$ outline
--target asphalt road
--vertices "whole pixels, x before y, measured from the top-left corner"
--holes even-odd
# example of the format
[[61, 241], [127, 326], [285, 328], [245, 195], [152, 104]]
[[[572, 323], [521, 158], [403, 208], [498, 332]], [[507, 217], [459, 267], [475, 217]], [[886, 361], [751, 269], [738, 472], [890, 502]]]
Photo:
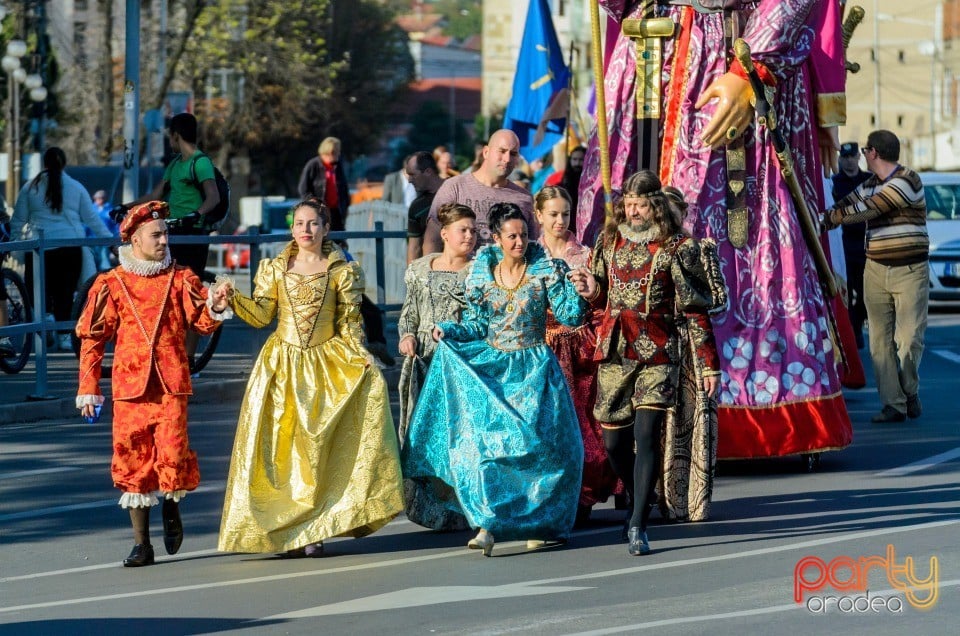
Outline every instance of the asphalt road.
[[[118, 507], [109, 476], [109, 428], [105, 425], [84, 425], [74, 420], [0, 426], [0, 634], [415, 634], [609, 634], [643, 632], [662, 634], [954, 634], [960, 617], [960, 435], [956, 397], [960, 391], [960, 315], [932, 314], [922, 372], [923, 417], [903, 424], [873, 425], [868, 420], [878, 409], [876, 394], [870, 388], [847, 394], [856, 434], [852, 447], [824, 455], [819, 471], [805, 475], [797, 458], [721, 463], [711, 521], [694, 524], [656, 524], [649, 531], [654, 554], [632, 559], [618, 540], [620, 513], [607, 506], [598, 507], [589, 526], [575, 532], [567, 546], [528, 552], [522, 542], [497, 544], [491, 559], [464, 548], [470, 533], [437, 534], [399, 518], [371, 538], [328, 541], [324, 559], [282, 560], [270, 555], [219, 554], [215, 547], [238, 404], [201, 404], [192, 409], [192, 441], [200, 457], [204, 485], [181, 506], [187, 535], [179, 555], [163, 555], [159, 518], [152, 520], [158, 564], [145, 569], [123, 569], [119, 563], [132, 546], [128, 518]], [[800, 575], [807, 583], [802, 603], [795, 603], [795, 569], [805, 559]], [[900, 589], [910, 574], [918, 587]]]

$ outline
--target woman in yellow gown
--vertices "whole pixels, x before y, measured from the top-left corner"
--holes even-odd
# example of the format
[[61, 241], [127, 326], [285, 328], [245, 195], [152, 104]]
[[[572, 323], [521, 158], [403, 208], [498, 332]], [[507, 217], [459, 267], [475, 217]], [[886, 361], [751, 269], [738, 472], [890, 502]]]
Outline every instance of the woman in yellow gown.
[[222, 551], [265, 553], [286, 551], [289, 556], [321, 556], [323, 539], [339, 536], [363, 537], [382, 527], [403, 509], [398, 447], [385, 381], [363, 345], [359, 304], [364, 285], [363, 271], [326, 238], [330, 221], [326, 207], [314, 198], [299, 203], [293, 213], [293, 240], [278, 257], [260, 263], [252, 299], [233, 292], [230, 301], [236, 315], [253, 326], [263, 327], [278, 319], [277, 330], [268, 338], [254, 366], [242, 404], [227, 484], [218, 548]]

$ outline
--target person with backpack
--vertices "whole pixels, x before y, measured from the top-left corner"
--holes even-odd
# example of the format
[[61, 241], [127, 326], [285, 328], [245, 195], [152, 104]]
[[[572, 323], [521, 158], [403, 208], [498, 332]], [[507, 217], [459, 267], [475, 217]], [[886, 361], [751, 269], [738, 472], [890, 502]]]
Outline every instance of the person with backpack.
[[[225, 183], [208, 156], [197, 148], [198, 124], [196, 117], [189, 113], [180, 113], [171, 118], [167, 133], [172, 150], [177, 153], [167, 166], [162, 179], [151, 192], [122, 207], [128, 208], [138, 204], [154, 200], [164, 200], [169, 204], [170, 219], [179, 222], [168, 229], [171, 235], [207, 235], [212, 227], [223, 218], [225, 209], [228, 205], [221, 182]], [[170, 244], [170, 253], [175, 263], [188, 267], [201, 279], [205, 271], [209, 250], [209, 244]], [[192, 358], [196, 350], [198, 338], [192, 331], [187, 334], [187, 355]]]
[[[177, 221], [179, 226], [170, 228], [170, 235], [208, 235], [209, 229], [205, 217], [219, 207], [221, 199], [217, 184], [214, 166], [210, 158], [197, 148], [198, 121], [191, 113], [179, 113], [171, 119], [167, 133], [172, 150], [177, 153], [167, 166], [162, 179], [151, 192], [124, 206], [129, 207], [153, 200], [165, 200], [170, 208], [170, 219]], [[180, 245], [170, 245], [171, 256], [179, 264], [188, 266], [198, 277], [202, 277], [207, 261], [209, 245]]]

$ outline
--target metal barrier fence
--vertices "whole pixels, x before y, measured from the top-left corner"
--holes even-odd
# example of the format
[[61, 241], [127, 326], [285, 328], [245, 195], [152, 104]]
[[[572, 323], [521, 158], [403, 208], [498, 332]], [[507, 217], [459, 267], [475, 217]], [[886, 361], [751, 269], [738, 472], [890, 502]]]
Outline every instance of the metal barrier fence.
[[[44, 239], [42, 228], [37, 228], [38, 237], [29, 240], [11, 241], [2, 244], [2, 252], [7, 253], [24, 252], [33, 263], [33, 279], [32, 300], [33, 322], [0, 327], [0, 337], [28, 334], [34, 334], [33, 352], [36, 369], [36, 389], [34, 395], [41, 399], [47, 395], [47, 332], [73, 330], [76, 324], [74, 320], [60, 321], [46, 321], [46, 273], [43, 256], [44, 252], [57, 248], [74, 246], [89, 247], [111, 246], [121, 244], [118, 238]], [[385, 231], [383, 221], [375, 221], [373, 225], [373, 231], [353, 231], [331, 232], [329, 236], [332, 240], [354, 239], [371, 241], [374, 247], [373, 256], [376, 279], [376, 304], [384, 311], [395, 311], [401, 307], [401, 303], [387, 303], [385, 243], [386, 239], [402, 239], [405, 246], [406, 231]], [[277, 234], [261, 234], [255, 225], [247, 234], [206, 236], [170, 236], [170, 244], [247, 245], [250, 250], [249, 279], [252, 290], [263, 246], [275, 243], [287, 242], [291, 240], [289, 233]]]

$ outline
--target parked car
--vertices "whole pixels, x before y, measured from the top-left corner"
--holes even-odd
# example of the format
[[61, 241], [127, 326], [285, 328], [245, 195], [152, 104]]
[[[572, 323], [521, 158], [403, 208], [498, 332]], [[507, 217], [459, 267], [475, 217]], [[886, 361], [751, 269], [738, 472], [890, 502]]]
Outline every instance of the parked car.
[[925, 172], [920, 174], [924, 187], [927, 211], [927, 229], [930, 241], [930, 301], [960, 301], [960, 173]]

